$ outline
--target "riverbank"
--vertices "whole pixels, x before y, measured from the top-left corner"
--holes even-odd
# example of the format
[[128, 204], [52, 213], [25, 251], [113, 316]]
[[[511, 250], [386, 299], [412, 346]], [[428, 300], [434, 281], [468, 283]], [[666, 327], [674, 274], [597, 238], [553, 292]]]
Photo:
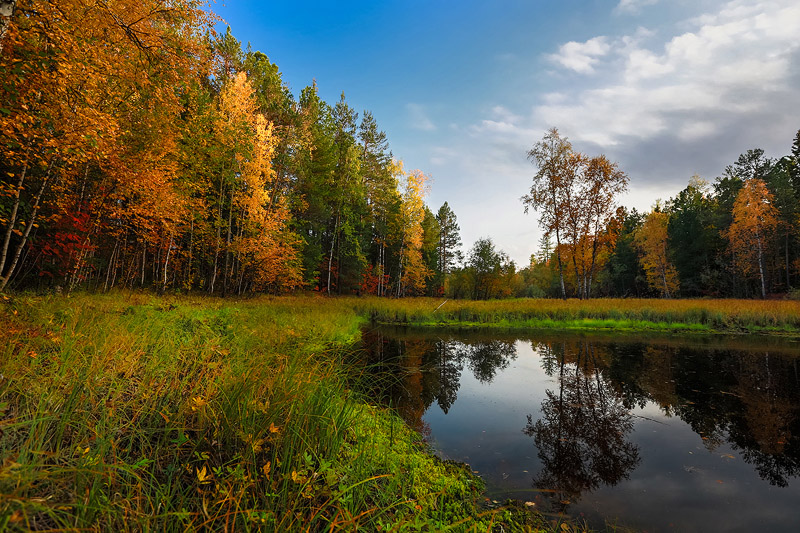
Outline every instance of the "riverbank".
[[671, 332], [717, 334], [778, 334], [800, 338], [800, 302], [787, 300], [673, 300], [651, 299], [603, 299], [581, 300], [522, 299], [481, 301], [451, 300], [428, 298], [391, 299], [371, 298], [352, 299], [352, 304], [357, 313], [379, 324], [427, 327], [498, 328], [632, 332]]
[[466, 467], [435, 459], [425, 443], [390, 410], [370, 404], [362, 392], [367, 373], [350, 365], [346, 356], [364, 321], [352, 299], [260, 298], [241, 301], [184, 297], [156, 297], [139, 293], [55, 297], [5, 296], [0, 305], [0, 531], [88, 529], [112, 531], [168, 530], [402, 530], [519, 531], [553, 527], [521, 507], [481, 510], [482, 484]]

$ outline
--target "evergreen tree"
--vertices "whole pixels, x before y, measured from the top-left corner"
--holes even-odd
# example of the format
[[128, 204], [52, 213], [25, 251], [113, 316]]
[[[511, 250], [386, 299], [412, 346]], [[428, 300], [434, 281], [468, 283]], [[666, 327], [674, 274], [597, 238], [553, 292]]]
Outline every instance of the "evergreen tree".
[[645, 216], [633, 208], [630, 212], [625, 211], [622, 227], [613, 252], [606, 266], [606, 275], [609, 285], [607, 292], [611, 295], [619, 297], [644, 297], [648, 288], [645, 279], [645, 273], [640, 263], [635, 243], [635, 237], [636, 233], [644, 222]]
[[695, 175], [684, 190], [666, 204], [670, 215], [668, 229], [668, 244], [670, 251], [670, 257], [678, 273], [681, 291], [684, 296], [700, 296], [710, 289], [712, 275], [713, 259], [724, 246], [713, 227], [713, 206], [708, 194], [708, 184]]
[[438, 211], [436, 217], [439, 227], [439, 235], [437, 265], [437, 271], [440, 275], [438, 279], [439, 286], [444, 292], [448, 274], [457, 266], [461, 259], [461, 255], [460, 248], [462, 243], [459, 232], [460, 228], [457, 222], [457, 218], [455, 214], [446, 201]]
[[442, 274], [438, 269], [438, 250], [441, 230], [438, 220], [426, 204], [424, 209], [425, 213], [422, 223], [423, 234], [422, 251], [423, 263], [432, 276], [428, 279], [426, 294], [432, 296], [437, 296], [443, 293], [443, 285], [441, 282]]

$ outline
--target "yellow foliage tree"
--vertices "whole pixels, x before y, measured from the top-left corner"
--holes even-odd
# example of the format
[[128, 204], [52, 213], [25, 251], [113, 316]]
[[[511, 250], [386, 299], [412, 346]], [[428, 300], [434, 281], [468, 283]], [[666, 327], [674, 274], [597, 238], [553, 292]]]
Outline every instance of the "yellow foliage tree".
[[677, 271], [673, 265], [669, 262], [667, 254], [667, 242], [668, 214], [655, 210], [648, 214], [642, 226], [635, 233], [634, 242], [640, 253], [640, 260], [645, 271], [648, 283], [652, 288], [660, 290], [663, 297], [670, 298], [675, 294], [679, 287]]
[[398, 297], [410, 292], [422, 293], [425, 289], [426, 280], [430, 277], [431, 273], [424, 263], [422, 255], [423, 237], [423, 229], [422, 224], [425, 214], [424, 197], [427, 193], [429, 177], [419, 170], [415, 170], [405, 175], [401, 207], [401, 213], [402, 235], [400, 257], [400, 274], [398, 282]]
[[[234, 256], [235, 263], [241, 265], [240, 272], [248, 271], [252, 290], [264, 290], [270, 288], [285, 290], [296, 287], [302, 280], [298, 249], [300, 240], [289, 228], [290, 214], [285, 198], [277, 181], [272, 159], [277, 140], [273, 133], [273, 126], [262, 114], [258, 113], [253, 89], [245, 73], [239, 73], [224, 87], [220, 97], [220, 117], [225, 123], [219, 129], [222, 141], [237, 147], [233, 163], [236, 169], [236, 180], [231, 184], [232, 192], [228, 223], [228, 249]], [[237, 233], [231, 238], [232, 230]]]

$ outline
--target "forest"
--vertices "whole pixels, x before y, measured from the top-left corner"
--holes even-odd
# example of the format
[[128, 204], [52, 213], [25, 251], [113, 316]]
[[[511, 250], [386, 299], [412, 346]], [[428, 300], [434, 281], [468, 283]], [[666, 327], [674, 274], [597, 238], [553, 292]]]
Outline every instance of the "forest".
[[457, 216], [446, 201], [440, 208], [425, 205], [431, 177], [421, 170], [407, 170], [390, 149], [387, 137], [369, 111], [355, 111], [344, 96], [331, 104], [321, 99], [315, 82], [294, 95], [269, 57], [240, 43], [230, 31], [215, 33], [216, 18], [202, 1], [98, 2], [29, 0], [9, 3], [12, 15], [2, 15], [0, 113], [0, 288], [63, 292], [123, 288], [230, 295], [303, 291], [400, 297], [422, 295], [477, 299], [512, 297], [766, 297], [791, 295], [800, 275], [800, 130], [789, 155], [771, 160], [759, 148], [746, 151], [711, 183], [695, 175], [683, 191], [643, 213], [618, 205], [630, 179], [616, 163], [579, 153], [553, 128], [529, 152], [533, 182], [518, 208], [535, 211], [544, 235], [528, 265], [517, 265], [486, 236], [462, 253]]

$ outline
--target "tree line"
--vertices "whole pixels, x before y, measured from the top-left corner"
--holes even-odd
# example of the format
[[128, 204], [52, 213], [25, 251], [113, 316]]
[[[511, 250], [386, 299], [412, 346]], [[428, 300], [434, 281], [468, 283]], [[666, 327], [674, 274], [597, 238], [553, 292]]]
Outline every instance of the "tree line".
[[223, 34], [214, 33], [215, 17], [204, 0], [91, 2], [79, 0], [25, 0], [0, 3], [0, 176], [0, 288], [109, 290], [114, 287], [198, 291], [221, 295], [306, 289], [328, 294], [372, 294], [380, 296], [443, 295], [456, 298], [549, 297], [761, 297], [792, 293], [800, 275], [800, 131], [788, 156], [770, 160], [759, 148], [745, 152], [711, 184], [695, 176], [681, 193], [643, 214], [617, 204], [629, 181], [619, 166], [604, 157], [581, 154], [553, 128], [526, 154], [537, 170], [522, 201], [526, 211], [535, 210], [544, 235], [529, 264], [520, 268], [486, 236], [463, 255], [457, 217], [446, 202], [434, 213], [425, 202], [431, 178], [420, 170], [407, 171], [390, 150], [387, 137], [370, 111], [356, 112], [343, 95], [334, 104], [322, 100], [315, 82], [294, 95], [267, 54], [242, 46], [229, 29]]
[[77, 0], [29, 0], [3, 3], [0, 43], [0, 226], [0, 291], [6, 287], [108, 290], [115, 287], [197, 291], [223, 295], [256, 292], [280, 293], [300, 288], [334, 294], [416, 295], [441, 293], [459, 241], [455, 216], [446, 203], [434, 214], [424, 202], [431, 178], [419, 170], [407, 172], [389, 150], [387, 138], [370, 112], [356, 113], [343, 96], [332, 105], [321, 99], [315, 82], [294, 97], [277, 66], [264, 54], [241, 45], [228, 28], [224, 34], [214, 34], [215, 17], [202, 0], [93, 2]]
[[537, 169], [529, 193], [521, 198], [526, 207], [536, 208], [540, 214], [539, 222], [544, 232], [538, 255], [531, 256], [531, 263], [511, 276], [506, 276], [506, 294], [519, 296], [586, 297], [597, 295], [613, 297], [758, 297], [797, 295], [800, 266], [800, 130], [796, 133], [790, 154], [777, 159], [768, 158], [762, 149], [751, 149], [740, 155], [713, 183], [693, 175], [685, 189], [665, 202], [657, 201], [650, 211], [645, 213], [615, 205], [618, 195], [626, 189], [627, 177], [613, 164], [575, 152], [568, 140], [552, 128], [527, 154]]
[[447, 276], [446, 293], [449, 297], [478, 299], [516, 297], [589, 298], [593, 296], [612, 297], [737, 297], [741, 298], [800, 297], [800, 135], [797, 131], [790, 154], [776, 159], [767, 158], [761, 149], [748, 150], [711, 183], [697, 176], [691, 177], [686, 188], [665, 202], [658, 200], [646, 214], [618, 205], [619, 196], [627, 190], [628, 178], [622, 170], [603, 156], [590, 157], [579, 152], [555, 129], [551, 129], [526, 154], [536, 169], [529, 191], [521, 197], [526, 212], [535, 210], [543, 233], [537, 253], [532, 255], [529, 264], [520, 268], [487, 237], [479, 239]]

